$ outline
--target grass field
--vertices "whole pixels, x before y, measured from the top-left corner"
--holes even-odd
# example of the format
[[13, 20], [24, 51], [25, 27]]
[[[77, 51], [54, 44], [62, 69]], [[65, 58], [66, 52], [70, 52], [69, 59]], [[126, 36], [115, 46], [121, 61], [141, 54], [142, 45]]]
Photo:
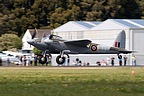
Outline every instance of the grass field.
[[[73, 68], [67, 67], [0, 67], [0, 96], [144, 96], [144, 68], [142, 67], [71, 67]], [[132, 70], [134, 70], [134, 75], [131, 74]]]

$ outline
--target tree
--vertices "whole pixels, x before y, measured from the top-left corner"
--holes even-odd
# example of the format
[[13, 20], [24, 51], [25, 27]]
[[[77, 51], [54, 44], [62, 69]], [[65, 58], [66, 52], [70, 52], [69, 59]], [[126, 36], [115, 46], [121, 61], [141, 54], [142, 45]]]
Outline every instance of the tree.
[[140, 19], [141, 17], [141, 11], [140, 6], [137, 0], [119, 0], [119, 9], [115, 12], [117, 12], [115, 18], [119, 18], [124, 19], [122, 18], [127, 19]]
[[1, 47], [0, 51], [9, 50], [13, 48], [20, 49], [21, 49], [22, 45], [22, 41], [17, 35], [13, 34], [3, 34], [0, 38], [0, 49]]
[[36, 48], [33, 49], [34, 54], [39, 55], [43, 52], [42, 51]]
[[99, 20], [101, 21], [112, 18], [116, 18], [121, 19], [119, 18], [124, 19], [122, 18], [127, 19], [135, 19], [135, 18], [139, 19], [141, 15], [141, 12], [140, 7], [137, 1], [135, 0], [104, 0], [102, 1], [95, 1], [89, 12], [87, 12], [86, 16], [86, 20]]
[[16, 34], [20, 36], [29, 28], [48, 28], [52, 29], [58, 27], [63, 24], [67, 22], [72, 20], [79, 21], [101, 21], [112, 18], [120, 18], [135, 19], [144, 18], [144, 9], [143, 4], [144, 6], [144, 0], [0, 0], [0, 26], [1, 30], [0, 31], [0, 35], [6, 33], [12, 33]]
[[16, 48], [18, 50], [20, 50], [22, 47], [22, 39], [20, 38], [14, 38], [13, 43], [12, 43], [15, 49]]
[[140, 7], [139, 9], [141, 10], [141, 18], [144, 19], [144, 0], [138, 0], [138, 5], [139, 3]]

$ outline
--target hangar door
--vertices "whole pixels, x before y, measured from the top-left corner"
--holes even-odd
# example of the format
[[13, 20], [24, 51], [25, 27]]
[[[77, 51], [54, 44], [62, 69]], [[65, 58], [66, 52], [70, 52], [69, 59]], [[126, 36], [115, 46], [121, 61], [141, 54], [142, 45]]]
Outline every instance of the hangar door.
[[144, 42], [143, 44], [144, 40], [144, 30], [135, 30], [131, 33], [133, 33], [132, 48], [133, 47], [132, 49], [137, 52], [133, 53], [135, 54], [138, 66], [139, 65], [140, 65], [144, 64]]

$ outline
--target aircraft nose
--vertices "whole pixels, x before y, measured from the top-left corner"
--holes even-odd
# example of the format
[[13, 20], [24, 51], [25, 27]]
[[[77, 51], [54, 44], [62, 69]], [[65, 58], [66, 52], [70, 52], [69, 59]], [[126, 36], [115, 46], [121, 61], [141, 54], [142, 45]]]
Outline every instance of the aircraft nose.
[[32, 45], [34, 42], [34, 40], [32, 39], [28, 40], [27, 42]]

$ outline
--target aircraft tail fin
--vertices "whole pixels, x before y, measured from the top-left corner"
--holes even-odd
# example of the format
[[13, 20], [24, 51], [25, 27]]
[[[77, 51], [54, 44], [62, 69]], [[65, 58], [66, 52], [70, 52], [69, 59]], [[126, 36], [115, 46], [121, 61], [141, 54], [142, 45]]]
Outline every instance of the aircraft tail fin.
[[122, 30], [118, 35], [116, 38], [116, 39], [113, 45], [115, 47], [121, 48], [125, 49], [126, 35], [124, 30]]

